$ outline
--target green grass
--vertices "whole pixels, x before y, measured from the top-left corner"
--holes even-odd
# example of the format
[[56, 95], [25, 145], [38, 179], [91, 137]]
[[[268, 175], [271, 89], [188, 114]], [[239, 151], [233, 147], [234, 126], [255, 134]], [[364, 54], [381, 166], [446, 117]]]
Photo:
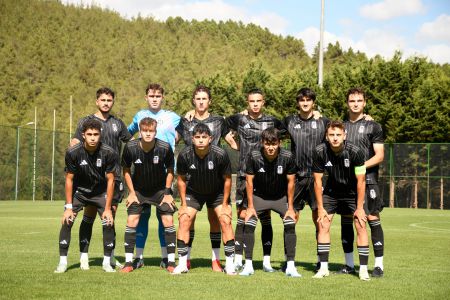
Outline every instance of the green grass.
[[[78, 219], [74, 228], [69, 258], [69, 270], [64, 274], [53, 274], [58, 261], [58, 235], [64, 202], [20, 202], [1, 201], [0, 206], [0, 253], [2, 261], [0, 276], [0, 299], [56, 298], [75, 299], [107, 298], [114, 299], [260, 299], [450, 299], [450, 211], [399, 209], [385, 209], [382, 215], [385, 238], [385, 278], [362, 282], [355, 276], [343, 276], [333, 275], [321, 280], [311, 279], [316, 258], [315, 251], [314, 232], [309, 209], [305, 209], [297, 227], [298, 238], [296, 264], [303, 277], [299, 279], [287, 278], [280, 272], [270, 274], [261, 272], [262, 253], [258, 227], [254, 254], [256, 271], [254, 276], [245, 278], [214, 273], [210, 270], [210, 255], [209, 230], [206, 216], [203, 212], [198, 215], [192, 257], [192, 269], [187, 275], [173, 276], [159, 269], [159, 244], [156, 232], [156, 219], [152, 216], [150, 223], [150, 233], [146, 251], [146, 267], [129, 274], [114, 273], [106, 275], [101, 268], [102, 254], [100, 221], [96, 220], [90, 254], [91, 271], [80, 271], [78, 261]], [[339, 217], [335, 218], [332, 231], [332, 249], [330, 255], [330, 269], [335, 271], [344, 260], [339, 239]], [[282, 224], [277, 216], [273, 213], [274, 245], [272, 253], [273, 266], [278, 268], [284, 256], [282, 249]], [[117, 219], [117, 256], [123, 261], [123, 237], [126, 215], [125, 208], [122, 204]], [[372, 269], [373, 259], [371, 250], [368, 269]]]

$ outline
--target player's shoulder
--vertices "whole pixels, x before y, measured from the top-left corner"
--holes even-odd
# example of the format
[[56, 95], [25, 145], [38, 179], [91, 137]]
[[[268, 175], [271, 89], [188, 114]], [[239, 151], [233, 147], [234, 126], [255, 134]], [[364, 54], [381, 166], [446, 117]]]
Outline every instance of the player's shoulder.
[[156, 138], [156, 142], [155, 143], [158, 148], [161, 148], [166, 150], [171, 149], [171, 148], [170, 144], [160, 139]]
[[317, 145], [315, 149], [315, 151], [319, 153], [325, 151], [327, 148], [327, 144], [325, 143], [321, 143]]
[[294, 154], [290, 151], [286, 149], [282, 148], [281, 147], [279, 154], [281, 156], [287, 158], [294, 158]]
[[165, 115], [167, 115], [174, 118], [179, 118], [177, 119], [181, 118], [178, 114], [170, 110], [162, 109], [161, 108], [161, 113]]
[[137, 147], [138, 147], [139, 139], [135, 139], [131, 140], [126, 143], [126, 147], [130, 149]]
[[104, 143], [101, 143], [99, 147], [100, 147], [100, 150], [105, 152], [109, 154], [115, 154], [116, 152], [113, 148], [108, 145]]
[[362, 152], [361, 148], [357, 146], [358, 145], [351, 143], [353, 142], [346, 141], [345, 144], [345, 149], [347, 149], [350, 153], [354, 153], [355, 154], [361, 152], [362, 154]]
[[185, 156], [189, 156], [194, 150], [192, 145], [188, 146], [186, 146], [180, 151], [179, 156], [183, 157]]
[[83, 143], [81, 142], [79, 143], [78, 143], [69, 147], [66, 151], [66, 153], [71, 154], [71, 155], [80, 151], [83, 147]]
[[211, 143], [210, 147], [210, 151], [211, 151], [218, 154], [218, 155], [222, 155], [222, 156], [227, 154], [226, 150], [225, 150], [219, 146], [215, 145], [212, 145]]
[[123, 124], [124, 124], [123, 120], [118, 117], [114, 115], [110, 115], [109, 117], [112, 121], [117, 122]]
[[217, 121], [224, 122], [225, 118], [222, 116], [215, 114], [210, 114], [210, 115], [207, 120], [211, 121], [209, 122]]

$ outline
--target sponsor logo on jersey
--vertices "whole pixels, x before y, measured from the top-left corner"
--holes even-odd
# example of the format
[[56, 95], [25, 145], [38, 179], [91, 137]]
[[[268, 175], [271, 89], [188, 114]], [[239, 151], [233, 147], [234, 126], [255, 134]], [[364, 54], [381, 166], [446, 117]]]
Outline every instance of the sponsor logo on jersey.
[[265, 172], [264, 168], [261, 167], [258, 171], [258, 172], [262, 173], [266, 173]]
[[364, 133], [365, 128], [364, 125], [361, 125], [358, 130], [359, 133]]
[[154, 156], [153, 158], [153, 162], [154, 164], [158, 164], [159, 162], [159, 156]]
[[87, 163], [86, 160], [83, 159], [80, 164], [80, 166], [87, 165], [89, 164]]
[[213, 161], [208, 161], [208, 168], [209, 170], [213, 170], [214, 169], [214, 165]]
[[332, 161], [328, 161], [325, 165], [326, 167], [330, 167], [333, 166], [331, 162]]
[[133, 163], [138, 164], [142, 164], [142, 162], [139, 158]]
[[277, 174], [283, 174], [283, 166], [279, 166], [281, 165], [277, 166]]
[[118, 128], [116, 124], [112, 124], [112, 128], [114, 132], [117, 132], [118, 130]]
[[196, 169], [195, 165], [193, 164], [188, 168], [192, 169]]
[[296, 124], [294, 127], [294, 129], [301, 129], [302, 128], [300, 124]]
[[102, 165], [102, 161], [99, 157], [96, 162], [96, 166], [99, 167], [103, 166]]
[[312, 121], [311, 126], [313, 129], [317, 129], [317, 122], [316, 121]]
[[375, 199], [377, 195], [376, 196], [376, 191], [374, 189], [370, 189], [370, 192], [369, 193], [371, 198], [374, 199]]
[[348, 168], [349, 166], [350, 168], [350, 163], [349, 159], [345, 158], [347, 159], [344, 159], [344, 166]]

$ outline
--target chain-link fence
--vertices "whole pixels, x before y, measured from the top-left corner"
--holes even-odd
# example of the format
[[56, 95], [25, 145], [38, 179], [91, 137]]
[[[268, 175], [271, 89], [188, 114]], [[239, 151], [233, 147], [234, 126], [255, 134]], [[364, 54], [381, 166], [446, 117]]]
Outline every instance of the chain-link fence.
[[[64, 199], [64, 155], [70, 139], [69, 133], [65, 132], [41, 130], [35, 130], [31, 126], [23, 125], [18, 127], [0, 126], [0, 139], [2, 147], [0, 149], [0, 200], [57, 200]], [[450, 173], [449, 150], [450, 144], [385, 144], [385, 160], [380, 168], [380, 190], [386, 206], [393, 207], [400, 207], [450, 209]], [[238, 155], [236, 151], [227, 148], [232, 162], [233, 172], [237, 170]], [[178, 145], [177, 150], [184, 146]], [[285, 147], [289, 147], [286, 143]]]

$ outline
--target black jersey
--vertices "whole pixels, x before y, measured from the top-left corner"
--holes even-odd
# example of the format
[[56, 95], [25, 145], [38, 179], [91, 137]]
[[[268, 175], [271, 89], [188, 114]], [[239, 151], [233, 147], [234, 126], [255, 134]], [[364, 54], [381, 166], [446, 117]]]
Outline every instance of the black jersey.
[[187, 182], [187, 192], [205, 195], [218, 194], [223, 192], [224, 186], [224, 175], [231, 175], [231, 163], [226, 151], [218, 146], [211, 145], [208, 154], [203, 158], [201, 158], [195, 154], [194, 146], [188, 146], [183, 149], [178, 156], [177, 161], [177, 174], [180, 175], [186, 176]]
[[266, 200], [270, 199], [275, 200], [287, 195], [287, 174], [296, 174], [297, 168], [294, 156], [290, 151], [284, 149], [280, 149], [278, 156], [271, 162], [265, 158], [262, 150], [256, 151], [252, 151], [247, 157], [247, 165], [246, 174], [254, 175], [253, 184], [253, 190], [254, 194]]
[[[365, 161], [369, 160], [369, 159], [375, 155], [373, 144], [384, 144], [383, 133], [382, 128], [380, 124], [374, 121], [368, 121], [363, 118], [355, 122], [346, 121], [344, 124], [346, 133], [346, 140], [358, 146], [364, 153]], [[369, 184], [376, 184], [378, 180], [378, 175], [379, 165], [377, 165], [367, 169], [366, 174], [366, 182]]]
[[166, 187], [167, 169], [174, 170], [174, 154], [169, 144], [159, 139], [155, 139], [155, 145], [149, 152], [145, 152], [140, 145], [140, 139], [136, 140], [133, 140], [127, 143], [124, 149], [122, 157], [122, 163], [123, 167], [130, 168], [134, 165], [134, 169], [132, 175], [133, 188], [144, 196], [150, 196]]
[[197, 124], [202, 123], [207, 125], [211, 131], [212, 137], [211, 145], [220, 145], [220, 138], [225, 137], [229, 130], [225, 123], [225, 119], [220, 116], [211, 114], [207, 119], [201, 120], [194, 118], [190, 121], [185, 118], [184, 117], [177, 128], [177, 132], [181, 135], [186, 145], [192, 145], [192, 130]]
[[317, 146], [325, 141], [325, 136], [326, 128], [330, 120], [322, 117], [316, 120], [312, 117], [308, 119], [302, 119], [297, 113], [284, 118], [283, 123], [291, 138], [291, 151], [294, 153], [297, 165], [299, 169], [298, 172], [301, 177], [312, 177], [313, 152]]
[[118, 157], [117, 153], [110, 147], [105, 144], [100, 143], [96, 151], [91, 155], [84, 147], [84, 143], [80, 143], [68, 149], [65, 156], [65, 171], [74, 174], [74, 180], [73, 184], [74, 188], [74, 192], [80, 193], [87, 197], [98, 195], [105, 192], [107, 186], [106, 173], [113, 173], [115, 170]]
[[349, 142], [345, 142], [343, 151], [337, 154], [333, 152], [328, 142], [325, 142], [317, 146], [314, 152], [313, 159], [313, 172], [318, 173], [323, 173], [326, 169], [328, 176], [327, 182], [323, 193], [335, 197], [345, 196], [352, 197], [356, 195], [357, 181], [355, 173], [355, 167], [364, 165], [365, 161], [363, 151], [355, 145]]
[[263, 114], [259, 119], [252, 119], [250, 116], [241, 114], [236, 114], [226, 118], [226, 123], [229, 128], [237, 131], [239, 138], [239, 167], [238, 176], [245, 176], [246, 170], [246, 158], [253, 150], [260, 150], [261, 146], [261, 134], [263, 130], [274, 127], [280, 130], [282, 135], [286, 132], [281, 122], [277, 118]]

